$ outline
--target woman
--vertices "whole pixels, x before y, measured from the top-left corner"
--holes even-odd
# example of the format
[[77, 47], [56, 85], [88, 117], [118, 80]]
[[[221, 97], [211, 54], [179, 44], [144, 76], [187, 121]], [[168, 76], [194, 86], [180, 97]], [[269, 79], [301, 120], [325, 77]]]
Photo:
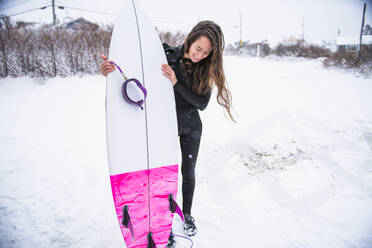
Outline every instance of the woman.
[[[232, 120], [234, 120], [230, 111], [231, 105], [231, 95], [229, 91], [226, 87], [226, 82], [223, 69], [222, 54], [224, 47], [224, 39], [223, 34], [219, 26], [211, 21], [202, 21], [195, 26], [191, 31], [182, 46], [178, 47], [171, 47], [164, 43], [163, 45], [169, 65], [163, 64], [161, 68], [164, 76], [170, 79], [174, 88], [180, 143], [182, 155], [182, 162], [181, 166], [182, 178], [183, 212], [185, 217], [184, 230], [189, 237], [195, 235], [197, 230], [194, 219], [191, 215], [191, 209], [195, 185], [195, 168], [200, 142], [202, 131], [202, 125], [198, 110], [203, 110], [207, 107], [213, 87], [217, 86], [218, 91], [217, 98], [217, 102], [224, 107]], [[105, 60], [100, 66], [100, 71], [105, 76], [116, 68], [102, 54], [102, 58]]]

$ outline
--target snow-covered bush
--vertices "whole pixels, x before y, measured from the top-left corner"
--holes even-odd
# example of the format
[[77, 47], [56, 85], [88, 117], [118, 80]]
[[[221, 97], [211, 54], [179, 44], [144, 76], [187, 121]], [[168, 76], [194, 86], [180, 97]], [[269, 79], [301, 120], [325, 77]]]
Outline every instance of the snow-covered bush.
[[166, 43], [171, 46], [175, 46], [182, 45], [184, 42], [187, 36], [185, 33], [179, 31], [175, 33], [173, 33], [169, 31], [159, 31], [158, 29], [158, 32], [160, 39], [162, 43]]
[[98, 25], [92, 26], [84, 26], [78, 29], [68, 28], [60, 25], [54, 26], [48, 25], [44, 25], [37, 27], [34, 25], [27, 25], [24, 23], [15, 23], [11, 21], [9, 17], [1, 16], [0, 21], [0, 76], [3, 77], [11, 76], [15, 77], [20, 76], [28, 76], [40, 78], [60, 76], [66, 76], [87, 73], [98, 73], [101, 60], [100, 53], [108, 54], [108, 49], [111, 37], [112, 30], [112, 26], [99, 27]]
[[349, 51], [335, 52], [331, 54], [328, 58], [323, 61], [324, 66], [329, 67], [334, 66], [341, 67], [345, 69], [355, 69], [363, 73], [371, 73], [372, 71], [372, 51], [363, 45], [361, 48], [359, 62], [358, 59], [358, 51]]
[[[0, 77], [13, 76], [11, 77], [26, 76], [41, 78], [60, 76], [80, 75], [85, 73], [90, 74], [99, 73], [99, 64], [103, 61], [100, 57], [101, 53], [108, 55], [108, 53], [113, 26], [100, 26], [96, 24], [87, 24], [76, 26], [70, 28], [65, 25], [43, 25], [39, 26], [22, 22], [14, 23], [9, 17], [0, 16]], [[182, 44], [187, 36], [181, 32], [175, 33], [160, 31], [159, 35], [162, 42], [167, 42], [169, 45], [174, 46]]]
[[328, 57], [331, 53], [329, 49], [313, 44], [308, 44], [306, 41], [302, 40], [297, 40], [294, 42], [289, 43], [283, 42], [278, 44], [274, 50], [273, 49], [272, 53], [279, 56], [291, 56], [300, 57], [311, 58]]

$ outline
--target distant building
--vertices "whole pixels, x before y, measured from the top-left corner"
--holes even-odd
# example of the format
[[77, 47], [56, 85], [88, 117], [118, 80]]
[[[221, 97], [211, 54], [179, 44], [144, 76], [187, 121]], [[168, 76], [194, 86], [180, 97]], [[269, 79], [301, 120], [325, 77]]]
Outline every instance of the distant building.
[[81, 18], [76, 19], [68, 22], [65, 24], [65, 26], [68, 30], [69, 28], [76, 29], [84, 29], [89, 28], [87, 29], [95, 30], [99, 28], [99, 26], [98, 25], [87, 20], [81, 17]]
[[235, 48], [240, 48], [238, 47], [246, 48], [250, 48], [255, 47], [256, 49], [257, 45], [267, 44], [267, 40], [263, 40], [265, 41], [256, 42], [248, 41], [237, 42], [234, 43]]
[[71, 18], [73, 17], [67, 16], [63, 18], [63, 23], [66, 24], [71, 22], [75, 19]]
[[252, 43], [250, 43], [250, 41], [235, 42], [234, 45], [230, 45], [228, 48], [230, 49], [228, 50], [237, 50], [241, 49], [243, 52], [243, 53], [247, 55], [260, 57], [261, 56], [265, 56], [269, 54], [270, 50], [269, 43], [268, 45], [267, 40], [263, 40], [263, 41]]
[[[356, 35], [352, 36], [338, 36], [336, 41], [337, 49], [338, 52], [349, 51], [355, 51], [359, 50], [360, 37], [359, 35]], [[362, 34], [362, 46], [366, 46], [370, 52], [372, 49], [372, 28], [367, 24], [364, 28]]]

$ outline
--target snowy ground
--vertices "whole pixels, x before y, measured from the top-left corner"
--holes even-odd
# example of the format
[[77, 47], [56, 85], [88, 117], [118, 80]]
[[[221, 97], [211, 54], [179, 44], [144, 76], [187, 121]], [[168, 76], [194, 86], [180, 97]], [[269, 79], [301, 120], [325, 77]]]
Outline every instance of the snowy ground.
[[[238, 123], [233, 123], [225, 118], [214, 97], [206, 111], [202, 112], [204, 130], [197, 168], [197, 183], [193, 212], [199, 228], [194, 247], [311, 248], [364, 248], [372, 247], [372, 109], [372, 82], [343, 72], [323, 69], [319, 61], [298, 60], [288, 59], [284, 60], [232, 57], [226, 56], [225, 61], [226, 72], [233, 97], [233, 103]], [[115, 248], [124, 246], [114, 212], [108, 177], [106, 154], [104, 108], [105, 79], [99, 76], [50, 79], [43, 83], [28, 78], [0, 80], [0, 248], [69, 247], [100, 247]], [[174, 227], [176, 233], [182, 234], [181, 222], [175, 217]], [[178, 247], [188, 247], [188, 242], [178, 238]]]

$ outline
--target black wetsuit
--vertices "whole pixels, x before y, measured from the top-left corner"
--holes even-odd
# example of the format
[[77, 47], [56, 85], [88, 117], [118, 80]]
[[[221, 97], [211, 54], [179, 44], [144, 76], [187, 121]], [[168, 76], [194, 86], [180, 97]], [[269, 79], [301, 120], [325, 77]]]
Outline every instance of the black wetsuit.
[[[190, 60], [183, 57], [183, 46], [177, 47], [171, 47], [164, 43], [163, 45], [166, 55], [169, 64], [176, 73], [177, 82], [174, 86], [174, 90], [178, 125], [178, 132], [180, 139], [180, 144], [182, 156], [182, 166], [181, 164], [182, 177], [183, 213], [191, 214], [191, 209], [195, 185], [195, 168], [200, 142], [202, 131], [202, 124], [198, 110], [204, 110], [207, 106], [211, 95], [210, 91], [208, 94], [200, 96], [192, 91], [192, 87], [194, 83], [193, 74], [193, 64]], [[185, 67], [180, 64], [187, 65], [188, 70], [192, 72], [185, 74]]]

